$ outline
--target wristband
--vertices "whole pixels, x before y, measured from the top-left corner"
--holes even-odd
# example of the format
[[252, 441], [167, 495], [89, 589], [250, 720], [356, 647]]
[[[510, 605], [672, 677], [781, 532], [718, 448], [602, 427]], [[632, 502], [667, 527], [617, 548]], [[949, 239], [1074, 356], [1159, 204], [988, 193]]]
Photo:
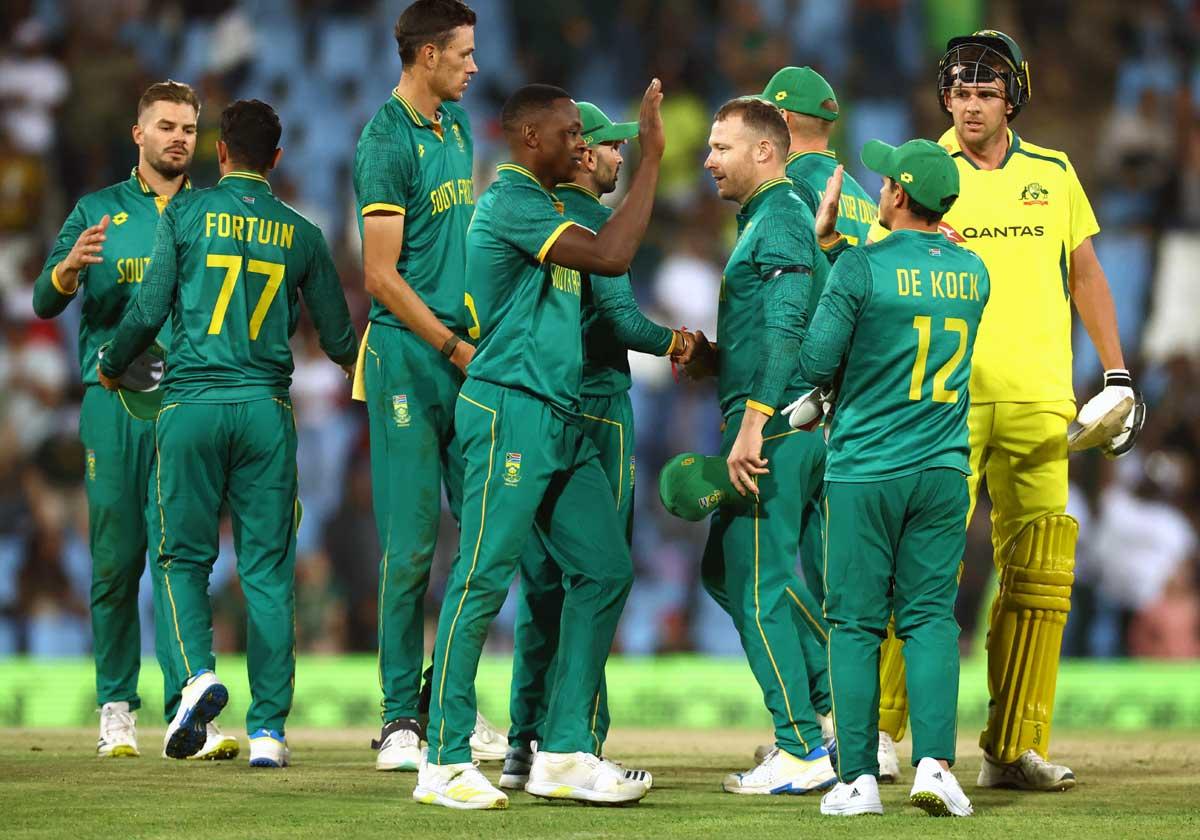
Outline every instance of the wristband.
[[443, 344], [440, 351], [442, 355], [449, 359], [452, 355], [455, 349], [461, 340], [457, 335], [452, 334]]
[[1127, 369], [1111, 369], [1105, 371], [1104, 378], [1104, 387], [1122, 387], [1133, 388], [1131, 375]]

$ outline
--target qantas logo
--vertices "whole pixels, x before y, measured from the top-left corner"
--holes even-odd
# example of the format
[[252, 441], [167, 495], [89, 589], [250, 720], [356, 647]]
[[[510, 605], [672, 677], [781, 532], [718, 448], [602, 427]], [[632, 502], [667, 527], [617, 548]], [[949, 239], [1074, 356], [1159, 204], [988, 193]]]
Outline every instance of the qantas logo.
[[1041, 237], [1045, 235], [1045, 227], [1041, 225], [1032, 226], [1026, 225], [1010, 225], [1008, 226], [974, 227], [970, 226], [962, 228], [961, 235], [966, 240], [990, 238], [1004, 239], [1008, 238]]

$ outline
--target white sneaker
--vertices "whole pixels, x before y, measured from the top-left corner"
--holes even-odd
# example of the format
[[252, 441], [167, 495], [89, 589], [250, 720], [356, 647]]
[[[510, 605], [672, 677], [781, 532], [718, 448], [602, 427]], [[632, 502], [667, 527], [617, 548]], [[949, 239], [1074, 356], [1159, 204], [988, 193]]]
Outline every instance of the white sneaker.
[[130, 711], [128, 701], [108, 702], [100, 708], [100, 726], [97, 744], [97, 757], [139, 757], [140, 753], [137, 746], [136, 735], [136, 712]]
[[421, 758], [420, 737], [417, 731], [406, 726], [404, 721], [392, 721], [383, 727], [379, 741], [372, 741], [372, 747], [378, 750], [374, 768], [378, 771], [416, 771], [420, 768]]
[[[206, 727], [206, 741], [199, 751], [192, 755], [187, 757], [187, 760], [229, 760], [237, 757], [240, 751], [240, 746], [235, 736], [223, 734], [216, 723], [210, 721]], [[174, 729], [169, 727], [163, 741], [162, 758], [169, 758], [166, 752], [166, 745]]]
[[803, 794], [829, 787], [836, 782], [836, 774], [830, 761], [828, 751], [823, 747], [817, 747], [802, 760], [780, 749], [774, 749], [757, 767], [742, 773], [732, 773], [725, 777], [722, 786], [726, 792], [740, 794]]
[[477, 712], [477, 722], [469, 741], [473, 760], [478, 761], [497, 761], [505, 759], [508, 750], [507, 737], [488, 722], [481, 714]]
[[627, 768], [620, 762], [601, 757], [602, 760], [611, 765], [619, 772], [626, 781], [642, 783], [648, 792], [653, 786], [653, 776], [649, 771], [642, 769]]
[[446, 765], [431, 765], [424, 759], [419, 767], [417, 782], [411, 798], [421, 804], [435, 804], [454, 809], [467, 810], [505, 809], [509, 806], [506, 794], [494, 787], [472, 762]]
[[217, 717], [228, 701], [228, 691], [212, 671], [203, 671], [191, 679], [183, 688], [179, 708], [169, 727], [164, 751], [169, 758], [183, 759], [193, 755], [204, 747], [208, 737], [207, 724]]
[[914, 806], [920, 808], [932, 816], [955, 816], [964, 817], [973, 815], [972, 805], [954, 776], [948, 769], [943, 769], [938, 761], [930, 757], [924, 757], [918, 762], [913, 786], [910, 792], [909, 801]]
[[977, 783], [980, 787], [997, 788], [1009, 788], [1034, 791], [1063, 791], [1073, 789], [1077, 783], [1075, 775], [1068, 767], [1048, 762], [1031, 748], [1020, 755], [1015, 762], [1008, 764], [999, 763], [985, 752]]
[[[824, 715], [817, 713], [817, 720], [821, 727], [823, 743], [832, 755], [831, 745], [835, 742], [836, 733], [832, 714]], [[767, 743], [757, 746], [754, 755], [754, 761], [756, 765], [762, 763], [776, 747], [774, 743]]]
[[509, 747], [505, 757], [502, 772], [499, 779], [499, 788], [514, 790], [523, 790], [528, 780], [534, 756], [533, 749], [522, 747]]
[[901, 774], [900, 764], [895, 743], [889, 734], [881, 730], [879, 736], [877, 759], [879, 766], [879, 772], [878, 783], [889, 784], [897, 782], [900, 778]]
[[260, 728], [250, 736], [250, 747], [249, 766], [260, 768], [282, 768], [288, 766], [290, 758], [290, 751], [282, 734], [274, 730]]
[[535, 755], [525, 789], [529, 794], [548, 799], [569, 799], [598, 804], [632, 804], [642, 799], [647, 794], [647, 786], [641, 782], [625, 780], [623, 768], [592, 754], [583, 752], [567, 753], [552, 753], [540, 751]]
[[876, 777], [866, 774], [862, 774], [850, 784], [840, 782], [829, 792], [824, 795], [821, 800], [820, 811], [823, 815], [850, 816], [865, 814], [884, 814]]

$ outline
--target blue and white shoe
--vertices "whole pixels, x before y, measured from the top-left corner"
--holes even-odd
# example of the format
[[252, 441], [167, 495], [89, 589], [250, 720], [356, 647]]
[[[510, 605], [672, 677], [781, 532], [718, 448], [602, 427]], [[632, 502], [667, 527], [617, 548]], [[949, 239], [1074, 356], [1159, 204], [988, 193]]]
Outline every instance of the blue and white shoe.
[[782, 794], [799, 795], [828, 788], [836, 783], [837, 778], [831, 762], [828, 750], [823, 746], [813, 750], [802, 759], [777, 748], [769, 753], [759, 765], [746, 772], [729, 774], [721, 785], [726, 792], [740, 794], [778, 795]]
[[280, 768], [288, 766], [289, 762], [290, 751], [283, 735], [275, 730], [261, 728], [250, 735], [250, 748], [249, 767]]
[[170, 758], [185, 759], [199, 752], [208, 739], [207, 724], [216, 718], [228, 702], [228, 691], [212, 671], [204, 670], [193, 676], [182, 690], [180, 706], [170, 725], [163, 752]]

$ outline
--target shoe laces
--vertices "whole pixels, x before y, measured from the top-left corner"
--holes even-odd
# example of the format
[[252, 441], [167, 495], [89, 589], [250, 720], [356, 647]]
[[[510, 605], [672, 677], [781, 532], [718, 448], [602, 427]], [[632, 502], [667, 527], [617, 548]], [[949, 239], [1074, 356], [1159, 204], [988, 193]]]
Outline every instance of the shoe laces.
[[489, 722], [483, 717], [481, 713], [477, 712], [477, 718], [474, 734], [481, 742], [488, 743], [498, 740], [501, 736], [499, 732], [491, 726]]
[[106, 741], [129, 739], [133, 737], [135, 730], [135, 719], [133, 713], [115, 708], [110, 707], [101, 709], [101, 736]]

